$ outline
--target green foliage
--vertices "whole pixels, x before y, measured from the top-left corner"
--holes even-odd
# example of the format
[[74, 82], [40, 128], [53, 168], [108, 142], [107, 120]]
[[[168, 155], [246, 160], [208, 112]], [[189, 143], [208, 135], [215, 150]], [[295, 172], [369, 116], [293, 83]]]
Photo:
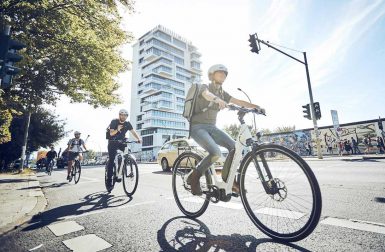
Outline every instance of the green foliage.
[[[240, 129], [240, 125], [235, 124], [231, 124], [229, 125], [225, 125], [223, 129], [226, 133], [227, 133], [234, 139], [238, 136]], [[253, 126], [249, 125], [248, 126], [249, 128], [253, 136], [254, 136], [256, 132]]]
[[[47, 148], [48, 146], [62, 138], [65, 134], [63, 122], [58, 120], [58, 117], [43, 109], [39, 109], [34, 113], [32, 114], [30, 124], [28, 141], [27, 152], [30, 153], [37, 150], [41, 147]], [[6, 164], [16, 159], [20, 156], [24, 132], [24, 126], [28, 112], [22, 116], [15, 116], [9, 129], [12, 135], [12, 141], [0, 145], [0, 161], [4, 160]]]
[[295, 125], [291, 126], [285, 126], [277, 127], [274, 131], [274, 133], [282, 133], [291, 132], [295, 131]]
[[[12, 95], [18, 95], [26, 105], [38, 106], [45, 103], [54, 104], [61, 94], [65, 94], [74, 102], [86, 102], [94, 106], [108, 106], [120, 102], [118, 95], [114, 93], [119, 87], [115, 77], [121, 72], [127, 69], [128, 63], [121, 56], [118, 50], [120, 45], [132, 41], [132, 35], [125, 32], [119, 27], [121, 19], [118, 13], [118, 2], [111, 0], [48, 0], [32, 1], [8, 0], [0, 2], [0, 11], [3, 15], [2, 26], [9, 23], [12, 27], [13, 37], [28, 45], [23, 54], [24, 58], [19, 64], [23, 70], [22, 74], [13, 80], [17, 87], [12, 90]], [[133, 1], [123, 0], [121, 4], [133, 11]]]

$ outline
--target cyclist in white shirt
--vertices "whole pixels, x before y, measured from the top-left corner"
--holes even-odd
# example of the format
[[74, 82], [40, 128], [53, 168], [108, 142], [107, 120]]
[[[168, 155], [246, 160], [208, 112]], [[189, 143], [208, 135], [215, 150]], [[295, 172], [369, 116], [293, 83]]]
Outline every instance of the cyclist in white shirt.
[[80, 158], [80, 160], [82, 160], [82, 156], [81, 152], [82, 152], [84, 147], [85, 152], [87, 149], [84, 142], [80, 137], [81, 133], [79, 131], [75, 131], [74, 134], [75, 138], [73, 138], [69, 140], [67, 149], [68, 151], [68, 159], [67, 176], [67, 180], [71, 179], [70, 178], [70, 175], [71, 169], [73, 162], [78, 155]]

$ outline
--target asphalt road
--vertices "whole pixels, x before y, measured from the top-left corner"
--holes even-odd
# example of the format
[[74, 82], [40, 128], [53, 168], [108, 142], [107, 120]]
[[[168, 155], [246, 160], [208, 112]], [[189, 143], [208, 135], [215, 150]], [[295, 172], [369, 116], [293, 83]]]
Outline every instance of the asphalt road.
[[228, 203], [210, 204], [206, 212], [196, 220], [185, 218], [175, 203], [172, 192], [170, 172], [162, 172], [160, 166], [153, 164], [140, 164], [139, 187], [131, 199], [125, 195], [121, 184], [117, 184], [111, 194], [106, 193], [104, 186], [104, 167], [88, 167], [83, 169], [80, 182], [76, 185], [65, 180], [66, 175], [64, 170], [54, 170], [53, 175], [49, 176], [44, 173], [37, 174], [48, 202], [47, 210], [20, 228], [0, 238], [0, 251], [68, 251], [72, 249], [82, 251], [96, 251], [103, 248], [107, 251], [193, 251], [199, 249], [203, 251], [385, 251], [385, 160], [351, 161], [323, 161], [309, 161], [309, 163], [318, 178], [321, 187], [323, 202], [321, 222], [310, 236], [301, 241], [287, 244], [276, 243], [258, 230], [250, 220], [243, 208], [240, 199], [234, 198]]

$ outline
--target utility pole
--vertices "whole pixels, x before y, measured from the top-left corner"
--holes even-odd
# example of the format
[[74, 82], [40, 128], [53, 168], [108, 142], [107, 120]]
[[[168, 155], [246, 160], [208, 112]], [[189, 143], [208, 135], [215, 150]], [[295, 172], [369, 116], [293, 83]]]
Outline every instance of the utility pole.
[[[319, 132], [317, 122], [314, 105], [312, 92], [310, 79], [310, 75], [309, 73], [306, 52], [303, 52], [304, 57], [304, 61], [302, 61], [284, 52], [269, 44], [269, 43], [259, 39], [256, 33], [254, 34], [249, 36], [250, 47], [252, 48], [251, 51], [258, 54], [260, 50], [260, 46], [259, 43], [261, 43], [287, 56], [305, 65], [307, 80], [309, 93], [310, 101], [310, 106], [311, 110], [314, 129], [316, 136], [317, 154], [319, 159], [323, 159], [322, 155], [319, 136]], [[254, 42], [253, 40], [255, 40], [255, 44]]]

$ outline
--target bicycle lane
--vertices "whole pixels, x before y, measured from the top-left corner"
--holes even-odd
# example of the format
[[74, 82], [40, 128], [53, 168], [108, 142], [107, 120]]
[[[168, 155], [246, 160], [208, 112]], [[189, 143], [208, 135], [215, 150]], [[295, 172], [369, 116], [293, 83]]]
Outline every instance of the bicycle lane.
[[[100, 183], [90, 183], [82, 180], [76, 185], [60, 181], [65, 179], [62, 173], [53, 173], [53, 178], [44, 175], [40, 178], [45, 178], [56, 182], [50, 184], [41, 179], [42, 184], [45, 188], [51, 203], [45, 214], [46, 222], [33, 226], [25, 231], [34, 231], [35, 235], [25, 232], [13, 239], [19, 239], [24, 236], [29, 240], [34, 240], [26, 245], [23, 249], [53, 249], [57, 251], [68, 251], [70, 244], [100, 244], [101, 248], [106, 245], [109, 251], [151, 251], [185, 249], [203, 246], [208, 250], [218, 248], [227, 251], [237, 250], [241, 251], [256, 247], [260, 250], [272, 251], [277, 250], [328, 251], [332, 250], [345, 251], [351, 251], [368, 250], [371, 243], [373, 248], [385, 248], [381, 241], [384, 236], [344, 227], [320, 224], [315, 231], [306, 239], [295, 244], [278, 244], [267, 238], [254, 226], [244, 211], [239, 199], [235, 199], [228, 203], [210, 204], [206, 212], [197, 220], [192, 220], [183, 217], [176, 205], [171, 193], [171, 174], [142, 168], [138, 191], [130, 201], [125, 195], [119, 183], [110, 196], [103, 192], [103, 169], [84, 169], [84, 176], [94, 179], [100, 179]], [[56, 193], [60, 198], [54, 198]]]

